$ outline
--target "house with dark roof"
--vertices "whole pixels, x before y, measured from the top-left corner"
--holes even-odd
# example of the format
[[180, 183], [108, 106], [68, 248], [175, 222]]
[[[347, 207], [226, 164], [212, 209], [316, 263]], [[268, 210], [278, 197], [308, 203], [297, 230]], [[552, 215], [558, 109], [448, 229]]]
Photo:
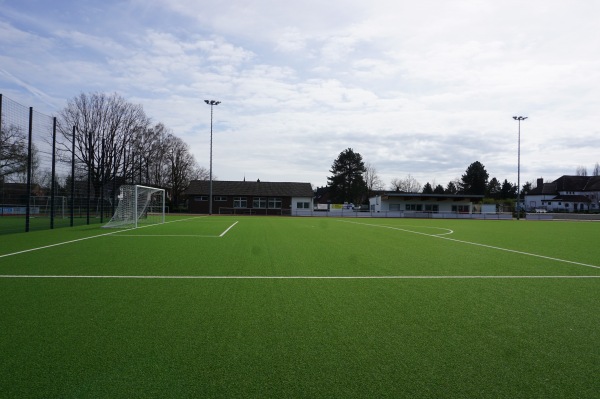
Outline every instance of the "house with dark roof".
[[545, 183], [541, 178], [537, 180], [537, 186], [525, 195], [525, 207], [528, 212], [600, 212], [600, 176], [571, 176], [565, 175], [550, 183]]
[[[313, 191], [310, 183], [285, 182], [237, 181], [223, 181], [213, 180], [212, 185], [212, 214], [246, 214], [269, 215], [288, 215], [295, 211], [304, 209], [313, 210]], [[208, 214], [209, 210], [210, 182], [205, 180], [193, 180], [184, 194], [188, 203], [188, 210], [193, 213]]]

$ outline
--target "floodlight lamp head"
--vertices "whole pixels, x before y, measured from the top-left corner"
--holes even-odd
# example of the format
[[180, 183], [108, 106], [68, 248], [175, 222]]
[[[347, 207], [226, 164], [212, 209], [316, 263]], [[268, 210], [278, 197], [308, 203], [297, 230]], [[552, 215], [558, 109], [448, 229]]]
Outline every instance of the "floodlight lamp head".
[[213, 106], [213, 105], [217, 105], [221, 103], [220, 101], [212, 100], [204, 100], [206, 104]]
[[206, 104], [210, 104], [210, 101], [208, 100], [204, 100]]

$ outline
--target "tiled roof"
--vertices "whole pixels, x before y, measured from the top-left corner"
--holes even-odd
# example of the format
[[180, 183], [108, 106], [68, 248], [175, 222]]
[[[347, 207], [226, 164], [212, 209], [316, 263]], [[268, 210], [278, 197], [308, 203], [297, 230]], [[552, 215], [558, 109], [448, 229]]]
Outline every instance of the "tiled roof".
[[538, 186], [534, 188], [527, 193], [527, 195], [552, 195], [557, 193], [556, 183], [552, 182], [554, 183], [544, 183], [540, 186]]
[[594, 176], [590, 177], [585, 187], [585, 191], [600, 191], [600, 176]]
[[[313, 191], [310, 183], [284, 182], [237, 181], [223, 181], [213, 180], [213, 195], [219, 195], [262, 196], [278, 196], [301, 197], [313, 197]], [[209, 181], [205, 180], [193, 180], [184, 195], [209, 195]]]
[[557, 191], [584, 191], [586, 185], [591, 178], [587, 176], [572, 176], [564, 175], [553, 182], [556, 184]]
[[551, 195], [556, 194], [559, 192], [575, 192], [596, 191], [600, 191], [600, 176], [574, 176], [564, 175], [551, 183], [544, 183], [540, 186], [538, 186], [530, 191], [527, 195]]
[[576, 202], [586, 202], [588, 203], [592, 201], [587, 197], [583, 195], [560, 195], [553, 198], [552, 201]]

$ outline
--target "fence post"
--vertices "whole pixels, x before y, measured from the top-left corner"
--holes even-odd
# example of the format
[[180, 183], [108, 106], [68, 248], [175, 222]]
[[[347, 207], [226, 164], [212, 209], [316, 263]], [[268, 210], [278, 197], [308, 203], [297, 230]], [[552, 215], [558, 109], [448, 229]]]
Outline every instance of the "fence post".
[[71, 176], [72, 180], [71, 185], [71, 199], [70, 220], [70, 227], [74, 227], [74, 221], [75, 199], [75, 148], [76, 130], [76, 126], [73, 126], [72, 143], [71, 171]]
[[100, 168], [101, 178], [101, 184], [100, 191], [101, 189], [100, 212], [100, 222], [103, 223], [104, 213], [104, 187], [105, 183], [104, 162], [104, 158], [105, 140], [103, 136], [102, 140], [101, 157], [101, 164]]
[[32, 159], [32, 141], [33, 119], [33, 107], [29, 107], [29, 120], [28, 143], [28, 154], [27, 175], [27, 179], [26, 188], [27, 192], [26, 197], [26, 209], [25, 228], [25, 232], [30, 232], [30, 214], [31, 208], [30, 204], [31, 198]]
[[52, 146], [52, 158], [51, 185], [50, 208], [51, 206], [50, 213], [50, 228], [54, 230], [55, 206], [55, 178], [56, 168], [55, 170], [56, 164], [56, 122], [57, 120], [55, 116], [53, 119]]
[[[1, 183], [0, 190], [0, 195], [1, 193], [0, 200], [0, 205], [4, 204], [4, 177], [3, 177], [1, 178], [0, 179], [0, 185]], [[1, 93], [0, 94], [0, 129], [2, 129], [2, 109], [3, 97]], [[0, 216], [3, 216], [4, 212], [4, 207], [0, 206]]]
[[87, 196], [87, 203], [86, 222], [88, 226], [90, 223], [90, 217], [91, 195], [91, 188], [92, 166], [93, 153], [92, 144], [92, 136], [91, 132], [88, 132], [88, 162], [87, 169], [88, 167]]

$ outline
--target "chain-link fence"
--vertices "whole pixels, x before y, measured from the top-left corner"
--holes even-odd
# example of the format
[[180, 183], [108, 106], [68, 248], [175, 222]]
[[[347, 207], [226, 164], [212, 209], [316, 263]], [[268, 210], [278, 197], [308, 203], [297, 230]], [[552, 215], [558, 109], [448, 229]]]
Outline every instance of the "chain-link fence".
[[57, 118], [40, 113], [0, 94], [0, 234], [31, 231], [61, 227], [104, 222], [109, 218], [113, 209], [114, 195], [116, 185], [110, 182], [94, 187], [90, 178], [90, 169], [74, 151], [75, 127], [72, 136], [57, 133]]

